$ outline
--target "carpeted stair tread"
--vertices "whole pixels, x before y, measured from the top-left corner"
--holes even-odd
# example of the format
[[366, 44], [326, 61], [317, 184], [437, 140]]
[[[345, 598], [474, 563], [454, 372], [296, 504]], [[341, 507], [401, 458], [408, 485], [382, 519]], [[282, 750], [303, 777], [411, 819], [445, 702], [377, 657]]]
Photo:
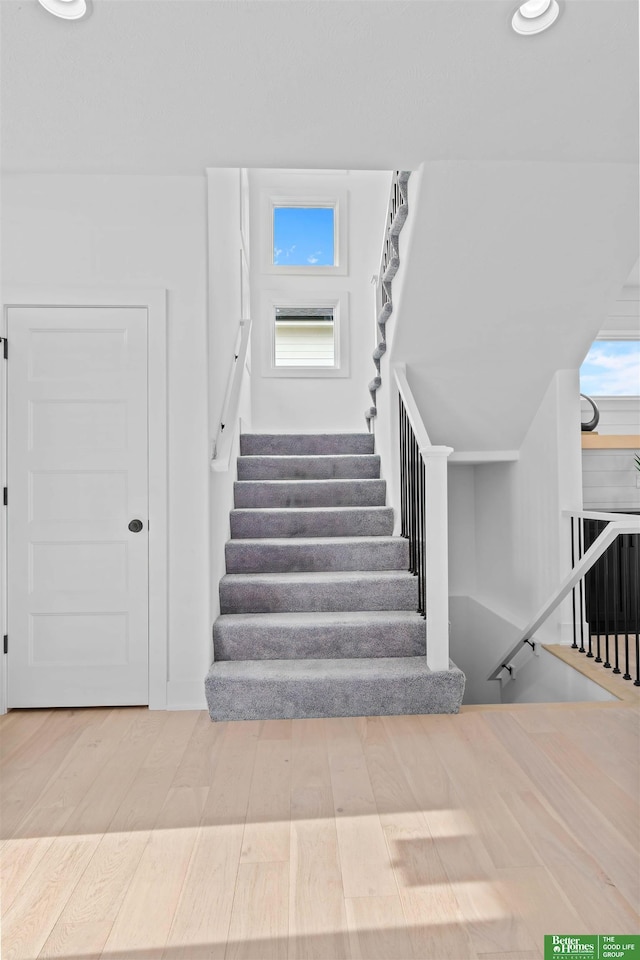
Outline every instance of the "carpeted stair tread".
[[231, 510], [230, 521], [232, 538], [285, 537], [370, 536], [390, 536], [393, 531], [393, 511], [391, 507], [378, 506], [374, 507], [345, 507], [238, 509]]
[[241, 574], [227, 574], [220, 581], [220, 606], [222, 614], [268, 612], [342, 610], [416, 610], [418, 600], [418, 581], [407, 571], [386, 571], [349, 571]]
[[295, 455], [308, 454], [312, 455], [325, 454], [374, 454], [374, 438], [372, 434], [364, 433], [356, 434], [344, 433], [342, 434], [240, 434], [240, 455], [261, 455], [288, 454]]
[[234, 503], [236, 508], [272, 508], [339, 506], [384, 506], [386, 499], [386, 482], [380, 479], [352, 480], [280, 480], [269, 480], [235, 481], [234, 486]]
[[226, 560], [227, 573], [293, 572], [343, 570], [407, 570], [409, 562], [409, 550], [408, 539], [389, 536], [363, 537], [315, 537], [238, 539], [228, 541], [225, 548]]
[[255, 455], [242, 456], [237, 459], [238, 480], [313, 479], [375, 479], [380, 477], [380, 456], [373, 454], [338, 454], [336, 455], [312, 455], [306, 456], [284, 455], [263, 456]]
[[263, 659], [395, 657], [424, 656], [426, 645], [426, 632], [424, 619], [414, 611], [385, 611], [264, 613], [223, 615], [219, 617], [214, 626], [214, 648], [216, 660], [232, 660]]
[[459, 712], [465, 676], [452, 663], [450, 671], [434, 672], [429, 670], [425, 657], [384, 658], [253, 660], [213, 662], [205, 681], [211, 719], [218, 720], [307, 718], [312, 717], [371, 716]]

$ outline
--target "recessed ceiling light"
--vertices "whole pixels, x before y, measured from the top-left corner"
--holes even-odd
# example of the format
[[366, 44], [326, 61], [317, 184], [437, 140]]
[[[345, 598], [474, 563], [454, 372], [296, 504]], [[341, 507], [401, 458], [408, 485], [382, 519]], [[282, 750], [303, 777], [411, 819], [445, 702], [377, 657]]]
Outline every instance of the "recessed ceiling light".
[[86, 0], [38, 0], [42, 7], [52, 14], [58, 17], [69, 20], [75, 20], [83, 18], [87, 12], [87, 5]]
[[539, 33], [551, 26], [556, 20], [559, 14], [559, 6], [557, 0], [526, 0], [515, 13], [512, 20], [513, 29], [518, 33], [524, 35], [531, 35]]

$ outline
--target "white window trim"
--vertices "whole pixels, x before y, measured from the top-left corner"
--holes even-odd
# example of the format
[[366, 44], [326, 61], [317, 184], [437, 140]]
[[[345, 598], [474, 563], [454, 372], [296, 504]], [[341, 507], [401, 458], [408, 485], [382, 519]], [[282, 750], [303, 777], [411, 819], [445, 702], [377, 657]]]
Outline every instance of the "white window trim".
[[[323, 195], [295, 194], [288, 193], [284, 195], [270, 192], [263, 194], [262, 204], [263, 214], [263, 256], [262, 273], [284, 276], [346, 276], [348, 272], [348, 192], [344, 190], [336, 190]], [[273, 212], [275, 207], [322, 207], [334, 209], [334, 266], [294, 265], [277, 265], [273, 263], [274, 240], [273, 235]]]
[[[299, 296], [281, 295], [275, 291], [269, 291], [263, 300], [264, 306], [262, 329], [262, 377], [311, 379], [318, 378], [345, 378], [349, 376], [349, 345], [348, 292], [320, 293], [313, 291], [308, 294], [302, 290]], [[334, 314], [335, 365], [331, 367], [325, 366], [275, 366], [275, 315], [276, 307], [300, 308], [305, 307], [332, 307]]]

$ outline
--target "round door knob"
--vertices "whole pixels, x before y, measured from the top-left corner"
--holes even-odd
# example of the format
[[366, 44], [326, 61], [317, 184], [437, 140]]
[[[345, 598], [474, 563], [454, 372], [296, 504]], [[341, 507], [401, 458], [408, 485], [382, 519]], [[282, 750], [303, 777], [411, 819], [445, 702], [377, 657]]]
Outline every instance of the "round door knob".
[[140, 532], [143, 528], [143, 522], [138, 519], [133, 519], [128, 525], [128, 529], [132, 532], [136, 533]]

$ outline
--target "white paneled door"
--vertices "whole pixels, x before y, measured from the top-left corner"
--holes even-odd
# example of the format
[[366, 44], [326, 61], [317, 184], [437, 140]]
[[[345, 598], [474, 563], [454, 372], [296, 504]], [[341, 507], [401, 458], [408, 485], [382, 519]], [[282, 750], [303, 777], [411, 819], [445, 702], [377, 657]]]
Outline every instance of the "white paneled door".
[[148, 704], [148, 422], [147, 399], [147, 310], [141, 307], [19, 307], [8, 308], [8, 633], [8, 707], [38, 707]]

